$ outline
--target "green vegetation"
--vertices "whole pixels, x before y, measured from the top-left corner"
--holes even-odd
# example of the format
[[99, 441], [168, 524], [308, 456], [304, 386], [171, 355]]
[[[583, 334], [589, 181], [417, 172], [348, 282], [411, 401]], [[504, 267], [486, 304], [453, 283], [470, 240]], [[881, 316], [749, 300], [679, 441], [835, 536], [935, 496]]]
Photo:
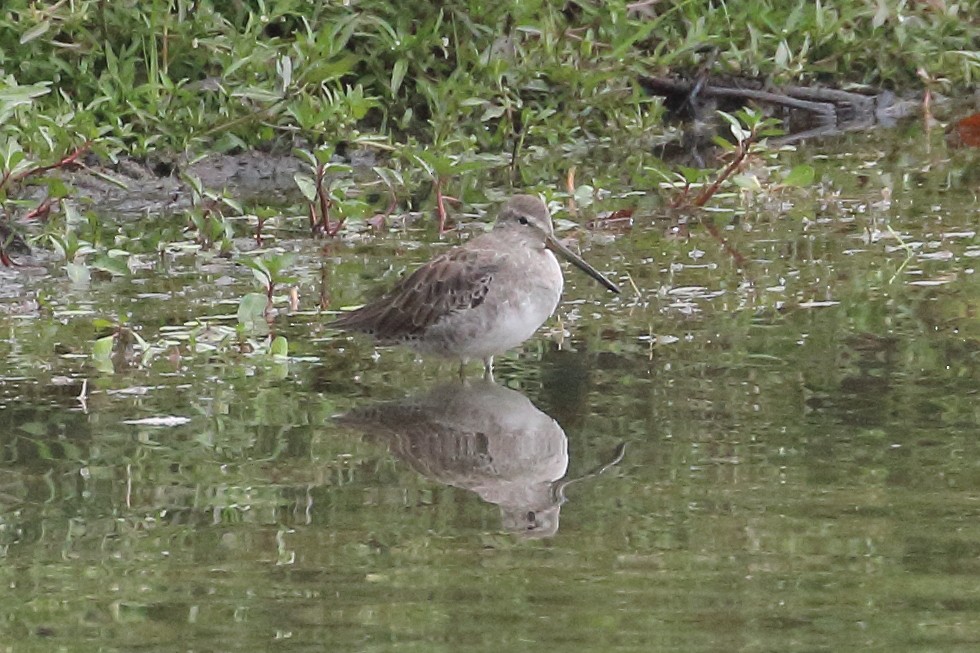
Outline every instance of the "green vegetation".
[[[722, 186], [750, 192], [814, 184], [814, 169], [806, 163], [788, 170], [758, 141], [773, 133], [773, 122], [753, 113], [728, 115], [734, 143], [715, 171], [664, 166], [654, 148], [678, 137], [665, 123], [663, 105], [637, 83], [642, 76], [693, 72], [710, 60], [712, 73], [834, 85], [867, 84], [918, 93], [923, 84], [954, 94], [974, 84], [980, 69], [980, 24], [970, 3], [908, 3], [895, 0], [785, 3], [763, 0], [733, 3], [688, 0], [673, 3], [570, 1], [409, 3], [373, 0], [345, 3], [302, 0], [217, 2], [182, 0], [37, 2], [9, 0], [0, 15], [0, 264], [24, 249], [21, 225], [36, 217], [43, 223], [28, 240], [61, 258], [70, 281], [83, 286], [95, 278], [121, 278], [167, 250], [193, 251], [203, 263], [227, 256], [252, 269], [263, 288], [240, 299], [239, 324], [259, 332], [291, 270], [276, 238], [279, 227], [326, 237], [385, 226], [389, 213], [415, 208], [434, 209], [442, 232], [453, 196], [467, 206], [483, 204], [502, 188], [538, 188], [553, 196], [567, 191], [581, 208], [609, 189], [651, 190], [674, 187], [673, 207], [702, 207]], [[221, 188], [211, 188], [179, 166], [191, 203], [175, 222], [153, 212], [152, 222], [114, 225], [104, 211], [59, 201], [74, 193], [64, 178], [47, 172], [83, 161], [113, 165], [130, 158], [163, 164], [164, 173], [202, 154], [251, 150], [296, 153], [298, 204], [278, 211], [242, 203]], [[349, 154], [366, 151], [370, 178], [360, 175]], [[765, 180], [742, 163], [748, 155], [769, 167]], [[255, 256], [244, 256], [240, 240], [247, 235], [258, 244]], [[702, 223], [717, 241], [726, 242], [710, 221]]]
[[[614, 132], [624, 139], [659, 130], [659, 106], [636, 87], [637, 75], [692, 70], [703, 61], [705, 48], [717, 49], [716, 72], [841, 85], [855, 83], [910, 89], [919, 86], [918, 71], [953, 91], [973, 84], [980, 70], [976, 3], [909, 3], [898, 0], [788, 3], [759, 0], [733, 3], [692, 0], [668, 3], [571, 1], [408, 3], [375, 0], [347, 3], [302, 1], [196, 2], [189, 0], [37, 2], [9, 0], [0, 11], [0, 144], [5, 175], [15, 175], [27, 165], [53, 162], [89, 140], [95, 152], [111, 160], [124, 153], [228, 151], [237, 148], [288, 146], [295, 141], [342, 147], [359, 143], [414, 154], [423, 144], [458, 164], [482, 154], [518, 153], [537, 146], [552, 148]], [[504, 158], [481, 161], [486, 166], [504, 166]], [[524, 184], [538, 181], [528, 172]]]

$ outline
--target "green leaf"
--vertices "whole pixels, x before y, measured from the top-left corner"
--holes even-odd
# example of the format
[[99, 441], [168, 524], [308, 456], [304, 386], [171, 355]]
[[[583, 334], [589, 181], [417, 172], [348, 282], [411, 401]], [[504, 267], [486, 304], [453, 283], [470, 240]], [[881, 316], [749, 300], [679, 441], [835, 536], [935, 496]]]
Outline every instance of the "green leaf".
[[428, 175], [435, 176], [436, 172], [434, 156], [424, 150], [419, 153], [409, 153], [422, 167]]
[[263, 265], [261, 261], [256, 261], [256, 265], [251, 267], [253, 276], [263, 288], [268, 289], [272, 281], [272, 273]]
[[68, 262], [66, 268], [69, 279], [76, 285], [85, 285], [89, 283], [91, 278], [90, 270], [83, 264]]
[[48, 31], [50, 27], [50, 21], [42, 21], [22, 34], [19, 41], [21, 45], [25, 44], [39, 37]]
[[577, 204], [581, 206], [589, 206], [593, 203], [596, 196], [596, 192], [594, 186], [582, 184], [575, 188], [574, 197]]
[[221, 201], [222, 203], [234, 211], [239, 215], [244, 214], [244, 208], [242, 204], [237, 200], [235, 198], [222, 196]]
[[393, 67], [391, 79], [391, 92], [392, 96], [396, 96], [406, 74], [408, 67], [408, 60], [403, 58], [396, 61]]
[[308, 165], [314, 168], [317, 164], [317, 160], [313, 153], [300, 148], [296, 148], [293, 150], [293, 154], [304, 161]]
[[503, 106], [492, 104], [486, 108], [480, 118], [481, 122], [497, 118], [504, 114], [505, 110]]
[[721, 118], [728, 122], [730, 126], [735, 127], [741, 127], [741, 123], [739, 121], [735, 116], [730, 113], [720, 110], [716, 112]]
[[314, 153], [315, 158], [318, 164], [328, 164], [334, 155], [335, 148], [329, 146], [325, 146], [317, 149]]
[[85, 220], [79, 212], [76, 205], [69, 201], [62, 200], [61, 205], [63, 212], [64, 212], [66, 224], [71, 226], [83, 224]]
[[240, 91], [232, 93], [232, 97], [241, 98], [263, 103], [272, 103], [282, 99], [282, 95], [264, 88], [253, 86], [249, 86]]
[[732, 181], [737, 187], [748, 190], [761, 190], [761, 185], [758, 178], [755, 174], [748, 173], [732, 176]]
[[294, 181], [305, 199], [309, 202], [315, 202], [317, 195], [316, 181], [307, 175], [298, 172], [294, 174]]
[[707, 170], [683, 166], [678, 166], [678, 170], [685, 182], [691, 184], [700, 182], [706, 179], [709, 173]]
[[802, 187], [808, 187], [812, 185], [815, 179], [815, 169], [811, 166], [806, 164], [802, 164], [792, 168], [782, 181], [783, 186]]
[[31, 85], [13, 86], [6, 86], [0, 87], [0, 103], [7, 103], [20, 105], [29, 103], [33, 99], [50, 93], [50, 88], [51, 82], [42, 82]]
[[276, 60], [276, 71], [280, 81], [280, 92], [284, 93], [291, 86], [293, 69], [292, 60], [290, 57], [283, 55]]
[[116, 276], [128, 276], [130, 272], [126, 261], [118, 258], [113, 258], [106, 255], [100, 255], [91, 263], [90, 268], [106, 272]]
[[635, 32], [620, 40], [617, 40], [616, 48], [609, 55], [611, 59], [619, 59], [624, 56], [634, 43], [646, 39], [654, 29], [658, 28], [661, 24], [659, 20], [647, 20]]
[[130, 331], [132, 337], [136, 340], [138, 345], [139, 345], [140, 351], [146, 352], [150, 349], [149, 343], [136, 332], [134, 331]]
[[385, 167], [377, 166], [372, 168], [372, 169], [393, 192], [404, 183], [402, 176], [398, 171]]
[[789, 46], [785, 40], [782, 40], [777, 47], [775, 55], [775, 61], [778, 66], [782, 67], [786, 67], [792, 56]]
[[280, 335], [273, 340], [270, 346], [270, 354], [274, 356], [285, 357], [288, 355], [288, 343], [286, 338]]
[[360, 61], [357, 56], [351, 54], [344, 56], [338, 57], [328, 60], [320, 60], [313, 62], [308, 62], [308, 65], [303, 69], [302, 78], [305, 81], [316, 84], [320, 84], [324, 82], [341, 78], [352, 70]]
[[268, 305], [268, 299], [264, 294], [254, 293], [249, 293], [241, 298], [237, 313], [238, 322], [246, 328], [254, 328], [260, 323], [265, 326], [265, 312]]
[[113, 346], [115, 339], [115, 335], [110, 335], [96, 340], [93, 347], [92, 357], [96, 360], [107, 360], [111, 357]]
[[19, 149], [12, 149], [4, 153], [4, 170], [9, 171], [12, 173], [16, 171], [18, 165], [26, 159], [24, 152], [18, 148]]
[[712, 143], [727, 152], [733, 151], [736, 147], [734, 144], [726, 140], [718, 135], [713, 135], [711, 139]]

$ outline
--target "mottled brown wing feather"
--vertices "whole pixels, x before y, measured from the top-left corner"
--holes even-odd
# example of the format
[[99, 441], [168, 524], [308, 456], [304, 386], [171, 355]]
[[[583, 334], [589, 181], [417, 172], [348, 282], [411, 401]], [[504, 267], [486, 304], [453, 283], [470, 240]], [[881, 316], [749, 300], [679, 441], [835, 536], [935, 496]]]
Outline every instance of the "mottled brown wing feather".
[[331, 322], [328, 326], [339, 329], [369, 333], [382, 342], [394, 342], [414, 339], [423, 335], [426, 329], [452, 313], [478, 306], [484, 301], [494, 274], [498, 269], [491, 252], [456, 249], [432, 260], [398, 282], [390, 292], [376, 300]]

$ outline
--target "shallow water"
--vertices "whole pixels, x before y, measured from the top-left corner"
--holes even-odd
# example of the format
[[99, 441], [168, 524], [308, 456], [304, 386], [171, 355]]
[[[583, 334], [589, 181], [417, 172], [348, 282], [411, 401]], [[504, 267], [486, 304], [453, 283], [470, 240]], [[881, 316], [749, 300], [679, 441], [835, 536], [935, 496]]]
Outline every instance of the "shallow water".
[[[902, 650], [975, 651], [980, 644], [980, 412], [977, 400], [980, 284], [976, 158], [944, 151], [940, 136], [912, 128], [785, 154], [785, 162], [813, 161], [820, 184], [774, 196], [719, 198], [716, 219], [731, 247], [748, 261], [743, 271], [706, 231], [661, 211], [641, 195], [632, 233], [596, 233], [583, 247], [588, 259], [632, 289], [615, 298], [572, 269], [560, 312], [521, 351], [498, 359], [496, 385], [455, 380], [455, 367], [331, 334], [315, 307], [324, 293], [337, 305], [351, 304], [448, 245], [421, 231], [360, 238], [321, 254], [321, 243], [283, 238], [275, 244], [294, 252], [301, 311], [280, 315], [275, 326], [291, 343], [288, 361], [249, 351], [261, 338], [230, 347], [241, 295], [255, 290], [250, 271], [223, 258], [192, 252], [147, 255], [131, 277], [73, 286], [54, 260], [0, 273], [0, 581], [0, 637], [8, 650], [343, 650], [496, 651], [565, 646], [578, 650]], [[96, 370], [90, 356], [95, 339], [109, 332], [94, 319], [124, 322], [160, 351], [143, 366], [130, 350], [115, 358], [115, 374]]]

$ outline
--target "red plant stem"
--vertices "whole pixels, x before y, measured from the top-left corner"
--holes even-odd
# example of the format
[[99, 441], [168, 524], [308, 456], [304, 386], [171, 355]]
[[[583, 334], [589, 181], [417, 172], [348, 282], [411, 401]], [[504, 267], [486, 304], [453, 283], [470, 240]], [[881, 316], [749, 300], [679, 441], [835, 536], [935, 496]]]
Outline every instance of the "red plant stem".
[[54, 202], [53, 198], [46, 198], [36, 207], [24, 215], [24, 219], [28, 220], [36, 218], [46, 219]]
[[321, 225], [325, 234], [330, 235], [329, 218], [329, 200], [326, 194], [324, 186], [324, 167], [322, 163], [317, 165], [317, 176], [316, 180], [317, 198], [319, 205]]
[[725, 180], [733, 174], [741, 165], [748, 153], [749, 147], [755, 139], [755, 134], [753, 133], [739, 144], [733, 159], [711, 184], [703, 190], [693, 201], [692, 205], [696, 207], [703, 207], [718, 190]]
[[[90, 149], [92, 142], [89, 140], [71, 153], [65, 156], [56, 163], [38, 166], [27, 170], [11, 178], [12, 181], [17, 182], [31, 176], [77, 163], [77, 160]], [[6, 176], [0, 186], [1, 188], [8, 180]]]
[[575, 184], [576, 166], [572, 165], [567, 172], [565, 181], [566, 185], [566, 191], [568, 194], [568, 211], [574, 217], [577, 213], [577, 209], [575, 199]]
[[331, 237], [336, 237], [345, 221], [347, 216], [343, 216], [335, 222], [330, 234]]
[[686, 181], [683, 190], [678, 193], [670, 203], [671, 208], [676, 209], [680, 208], [684, 204], [686, 199], [689, 197], [690, 191], [691, 186], [689, 181]]
[[[701, 208], [716, 194], [723, 183], [728, 178], [741, 166], [748, 154], [750, 146], [757, 139], [754, 132], [739, 144], [733, 159], [710, 185], [703, 189], [691, 203], [693, 207]], [[712, 222], [699, 215], [698, 220], [711, 236], [717, 240], [736, 263], [740, 267], [745, 265], [746, 259], [738, 250], [731, 246]]]
[[721, 244], [724, 249], [735, 261], [738, 266], [744, 266], [746, 260], [744, 256], [728, 243], [718, 230], [716, 225], [709, 220], [702, 219], [704, 218], [699, 216], [699, 221], [709, 233], [713, 237]]
[[398, 202], [396, 194], [393, 188], [389, 188], [390, 194], [390, 200], [384, 215], [385, 219], [393, 213], [397, 207], [397, 202]]

